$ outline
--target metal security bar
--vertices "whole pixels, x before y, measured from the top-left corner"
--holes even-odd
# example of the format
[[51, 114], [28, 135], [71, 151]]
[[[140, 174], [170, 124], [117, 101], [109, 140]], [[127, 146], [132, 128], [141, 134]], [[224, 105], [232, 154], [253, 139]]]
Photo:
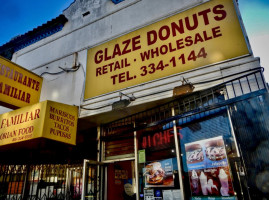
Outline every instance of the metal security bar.
[[97, 173], [98, 169], [102, 164], [95, 161], [84, 160], [84, 170], [83, 174], [84, 174], [83, 180], [84, 178], [84, 183], [83, 188], [82, 195], [81, 199], [88, 200], [97, 200], [99, 194], [99, 187], [97, 181]]
[[32, 200], [65, 199], [80, 199], [82, 191], [82, 176], [83, 168], [82, 164], [68, 165], [70, 164], [43, 164], [39, 165], [0, 165], [0, 200], [20, 200], [25, 199]]
[[[111, 132], [119, 132], [122, 134], [126, 135], [126, 132], [134, 130], [131, 124], [135, 124], [137, 129], [144, 126], [151, 124], [152, 125], [168, 118], [172, 117], [171, 108], [175, 108], [175, 115], [181, 115], [185, 113], [198, 111], [201, 109], [205, 109], [209, 107], [224, 103], [228, 103], [228, 101], [232, 100], [238, 97], [256, 92], [267, 90], [267, 88], [261, 70], [258, 70], [250, 73], [222, 83], [211, 88], [204, 90], [195, 92], [181, 97], [163, 105], [144, 111], [116, 121], [110, 123], [103, 126], [103, 132], [105, 137], [109, 136]], [[194, 84], [194, 85], [208, 83], [207, 81]], [[128, 127], [127, 130], [122, 131], [122, 127]]]
[[174, 106], [176, 116], [186, 112], [193, 111], [212, 106], [223, 103], [238, 97], [266, 89], [266, 86], [262, 76], [262, 71], [257, 71], [237, 78], [223, 83], [206, 90], [197, 92], [193, 94], [181, 99], [178, 101], [174, 101], [172, 105]]
[[27, 166], [25, 165], [1, 165], [0, 168], [0, 199], [16, 199], [22, 199], [23, 190], [25, 183], [27, 171]]

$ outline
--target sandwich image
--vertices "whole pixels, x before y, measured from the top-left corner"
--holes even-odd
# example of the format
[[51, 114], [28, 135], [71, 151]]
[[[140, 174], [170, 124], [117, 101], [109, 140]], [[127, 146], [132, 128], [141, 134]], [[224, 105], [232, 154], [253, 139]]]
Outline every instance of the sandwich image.
[[159, 162], [154, 162], [147, 165], [146, 164], [144, 176], [146, 176], [146, 183], [152, 185], [158, 185], [163, 184], [163, 180], [165, 176], [165, 171], [162, 167], [161, 163]]

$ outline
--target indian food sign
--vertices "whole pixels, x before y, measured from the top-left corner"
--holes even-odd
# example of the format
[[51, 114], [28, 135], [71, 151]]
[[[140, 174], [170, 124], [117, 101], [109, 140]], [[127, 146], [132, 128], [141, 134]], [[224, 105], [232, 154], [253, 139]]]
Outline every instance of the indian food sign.
[[39, 102], [40, 95], [41, 91], [43, 78], [37, 75], [2, 57], [0, 57], [0, 105], [2, 105], [11, 108], [15, 108], [22, 107], [34, 104]]
[[249, 54], [249, 50], [239, 22], [233, 0], [226, 0], [220, 1], [214, 0], [168, 18], [98, 46], [92, 48], [88, 50], [87, 61], [87, 67], [85, 91], [85, 99], [100, 95], [146, 82], [189, 70], [219, 62], [244, 55]]
[[78, 115], [78, 111], [77, 107], [54, 102], [50, 101], [45, 101], [40, 103], [29, 106], [13, 111], [0, 115], [0, 146], [19, 142], [33, 139], [38, 138], [46, 138], [70, 144], [75, 145], [76, 143], [76, 136]]

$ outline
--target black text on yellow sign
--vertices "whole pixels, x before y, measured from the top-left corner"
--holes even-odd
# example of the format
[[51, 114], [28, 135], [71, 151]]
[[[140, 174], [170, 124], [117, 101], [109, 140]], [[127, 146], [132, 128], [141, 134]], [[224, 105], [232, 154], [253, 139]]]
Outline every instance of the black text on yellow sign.
[[143, 28], [101, 45], [88, 50], [87, 73], [85, 91], [85, 99], [107, 93], [178, 73], [247, 54], [249, 54], [249, 52], [232, 0], [224, 0], [222, 1], [211, 1], [202, 5]]
[[43, 78], [15, 64], [4, 58], [0, 57], [0, 105], [3, 105], [12, 108], [22, 107], [34, 104], [39, 102]]

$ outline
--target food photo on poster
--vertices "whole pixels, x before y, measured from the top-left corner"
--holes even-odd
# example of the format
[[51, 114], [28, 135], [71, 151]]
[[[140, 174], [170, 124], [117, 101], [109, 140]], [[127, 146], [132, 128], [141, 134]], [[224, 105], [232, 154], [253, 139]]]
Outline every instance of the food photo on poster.
[[221, 135], [220, 137], [216, 137], [185, 144], [187, 166], [192, 195], [194, 197], [202, 196], [225, 197], [230, 197], [234, 196], [234, 192], [230, 170], [228, 163], [227, 158], [224, 141]]
[[226, 197], [235, 195], [234, 194], [234, 192], [229, 168], [228, 166], [226, 167], [220, 167], [216, 168], [202, 169], [192, 170], [188, 172], [190, 181], [192, 195], [195, 196], [221, 196]]
[[148, 163], [143, 170], [143, 174], [145, 178], [145, 187], [172, 187], [174, 186], [173, 169], [173, 164], [172, 159], [166, 159], [168, 160], [164, 160]]
[[227, 166], [228, 165], [225, 147], [224, 144], [222, 137], [216, 137], [211, 139], [196, 141], [198, 142], [189, 143], [185, 144], [186, 156], [188, 169], [192, 169], [209, 168], [214, 167]]

